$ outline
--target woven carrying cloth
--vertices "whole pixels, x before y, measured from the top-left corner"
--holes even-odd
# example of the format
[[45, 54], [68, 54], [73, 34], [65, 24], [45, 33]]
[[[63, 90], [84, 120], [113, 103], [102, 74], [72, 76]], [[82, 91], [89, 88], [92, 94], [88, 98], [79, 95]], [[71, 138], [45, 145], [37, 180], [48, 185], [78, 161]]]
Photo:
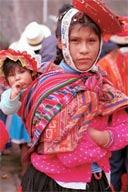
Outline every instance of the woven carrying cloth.
[[90, 124], [92, 118], [98, 115], [107, 115], [111, 113], [119, 108], [124, 107], [128, 104], [128, 97], [113, 88], [110, 82], [106, 79], [104, 75], [100, 73], [94, 73], [72, 74], [65, 72], [61, 70], [51, 71], [43, 74], [34, 81], [32, 86], [24, 94], [22, 100], [23, 104], [19, 112], [23, 119], [28, 130], [29, 134], [31, 138], [31, 150], [40, 143], [41, 148], [41, 152], [46, 154], [58, 152], [73, 151], [76, 147], [79, 141]]

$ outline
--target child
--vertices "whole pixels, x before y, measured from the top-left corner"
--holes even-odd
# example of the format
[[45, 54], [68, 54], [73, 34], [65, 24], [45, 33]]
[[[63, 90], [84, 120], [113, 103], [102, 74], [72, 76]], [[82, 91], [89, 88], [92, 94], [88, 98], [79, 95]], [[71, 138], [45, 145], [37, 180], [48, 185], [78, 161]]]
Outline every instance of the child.
[[[84, 191], [93, 192], [112, 191], [105, 175], [110, 169], [109, 163], [110, 151], [124, 147], [128, 142], [127, 131], [128, 121], [128, 115], [125, 109], [128, 105], [128, 97], [115, 89], [104, 75], [96, 66], [96, 64], [100, 54], [102, 42], [101, 37], [101, 31], [114, 33], [117, 30], [122, 30], [117, 19], [109, 12], [101, 1], [87, 1], [89, 5], [85, 8], [86, 1], [75, 1], [73, 5], [77, 8], [72, 8], [60, 16], [58, 20], [56, 33], [58, 42], [57, 56], [56, 61], [59, 65], [58, 66], [51, 62], [44, 65], [43, 74], [39, 76], [23, 94], [21, 97], [22, 106], [19, 108], [18, 113], [22, 118], [25, 124], [31, 139], [31, 144], [26, 158], [30, 156], [31, 164], [24, 175], [22, 181], [22, 188], [23, 192], [30, 191], [37, 192], [44, 191], [51, 192], [55, 191], [76, 192]], [[97, 17], [105, 13], [107, 17], [104, 28], [102, 30], [103, 17]], [[98, 6], [98, 16], [95, 16], [90, 9]], [[110, 27], [111, 20], [114, 28]], [[81, 7], [84, 11], [78, 11]], [[89, 16], [93, 15], [93, 20]], [[99, 24], [95, 24], [97, 20]], [[13, 110], [17, 108], [13, 106]]]
[[[1, 59], [2, 62], [4, 62], [3, 69], [4, 74], [7, 82], [10, 87], [6, 91], [5, 90], [1, 96], [7, 98], [12, 99], [12, 100], [15, 106], [15, 101], [19, 99], [24, 89], [26, 89], [31, 83], [35, 77], [37, 69], [36, 63], [35, 59], [30, 56], [27, 52], [13, 51], [15, 50], [8, 49], [8, 50], [0, 52], [1, 56], [1, 58], [4, 57], [4, 61]], [[28, 144], [30, 141], [27, 131], [24, 126], [21, 119], [17, 114], [13, 114], [11, 118], [9, 130], [9, 135], [11, 139], [11, 141], [20, 145], [21, 151], [21, 157], [22, 171], [21, 175], [23, 175], [26, 169], [28, 162], [23, 161], [23, 157], [26, 152], [28, 148]], [[0, 107], [5, 114], [12, 114], [12, 112], [8, 109], [7, 111], [3, 110], [4, 106], [7, 105], [8, 107], [8, 103], [6, 99], [5, 103], [0, 102]], [[21, 106], [21, 101], [18, 106], [16, 104], [16, 107]]]

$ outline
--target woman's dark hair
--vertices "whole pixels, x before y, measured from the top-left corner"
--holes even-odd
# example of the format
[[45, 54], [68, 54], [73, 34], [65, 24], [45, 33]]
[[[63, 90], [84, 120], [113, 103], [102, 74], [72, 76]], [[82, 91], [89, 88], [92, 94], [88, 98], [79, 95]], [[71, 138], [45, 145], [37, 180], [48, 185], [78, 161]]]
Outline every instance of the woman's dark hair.
[[[61, 29], [61, 22], [58, 21], [62, 19], [61, 18], [65, 15], [65, 13], [73, 7], [72, 4], [64, 3], [66, 4], [62, 4], [64, 5], [59, 9], [58, 14], [59, 14], [58, 17], [59, 19], [58, 20], [57, 27], [55, 33], [56, 33], [56, 37], [58, 37], [57, 33], [58, 34], [57, 30], [58, 32], [60, 26], [60, 31]], [[56, 58], [54, 62], [55, 64], [59, 65], [60, 62], [63, 58], [62, 52], [58, 47], [57, 45], [56, 47], [57, 49], [56, 54]], [[60, 38], [60, 35], [59, 36]]]
[[[93, 29], [96, 34], [98, 35], [100, 41], [101, 39], [101, 31], [100, 29], [95, 22], [82, 12], [78, 12], [72, 19], [69, 31], [71, 31], [71, 30], [74, 25], [79, 23], [83, 25], [81, 26], [88, 26], [92, 29]], [[56, 31], [56, 37], [59, 38], [61, 37], [61, 25], [62, 19], [65, 14], [69, 9], [63, 14], [61, 15], [60, 16], [58, 19]], [[54, 62], [55, 62], [55, 64], [59, 65], [61, 61], [63, 58], [62, 50], [57, 46], [57, 51], [56, 58]]]

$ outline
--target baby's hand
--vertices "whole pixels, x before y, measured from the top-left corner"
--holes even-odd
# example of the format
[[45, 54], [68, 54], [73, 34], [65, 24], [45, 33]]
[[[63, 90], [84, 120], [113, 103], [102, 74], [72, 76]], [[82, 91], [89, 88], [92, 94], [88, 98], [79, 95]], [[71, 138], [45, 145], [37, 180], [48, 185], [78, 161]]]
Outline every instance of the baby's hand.
[[107, 144], [105, 143], [108, 143], [110, 136], [109, 137], [109, 132], [107, 131], [100, 131], [95, 129], [91, 127], [89, 127], [88, 132], [90, 136], [93, 140], [94, 141], [99, 145], [103, 147]]
[[19, 96], [20, 91], [24, 88], [24, 83], [20, 81], [18, 81], [14, 83], [11, 89], [10, 99], [14, 99], [18, 94]]

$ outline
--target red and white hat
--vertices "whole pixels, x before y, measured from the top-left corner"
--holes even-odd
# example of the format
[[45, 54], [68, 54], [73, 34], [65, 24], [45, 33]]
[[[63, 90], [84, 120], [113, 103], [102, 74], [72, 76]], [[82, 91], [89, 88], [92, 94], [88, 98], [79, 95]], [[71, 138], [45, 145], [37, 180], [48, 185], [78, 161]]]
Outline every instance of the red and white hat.
[[24, 67], [34, 72], [33, 73], [35, 76], [37, 73], [37, 63], [34, 56], [33, 58], [29, 53], [28, 55], [27, 51], [20, 52], [19, 50], [15, 51], [15, 50], [8, 48], [10, 49], [4, 50], [0, 50], [0, 76], [3, 76], [2, 66], [3, 66], [5, 60], [8, 58], [11, 60], [16, 62], [18, 59], [21, 63], [22, 67]]
[[82, 11], [92, 19], [100, 28], [103, 33], [110, 34], [115, 34], [119, 32], [123, 31], [123, 29], [120, 21], [119, 16], [118, 16], [107, 7], [105, 3], [101, 0], [72, 0], [73, 3], [73, 7], [81, 11]]
[[110, 39], [111, 41], [117, 44], [123, 44], [121, 45], [126, 44], [128, 44], [128, 17], [120, 17], [120, 21], [121, 20], [123, 25], [124, 31], [121, 32], [111, 36]]

